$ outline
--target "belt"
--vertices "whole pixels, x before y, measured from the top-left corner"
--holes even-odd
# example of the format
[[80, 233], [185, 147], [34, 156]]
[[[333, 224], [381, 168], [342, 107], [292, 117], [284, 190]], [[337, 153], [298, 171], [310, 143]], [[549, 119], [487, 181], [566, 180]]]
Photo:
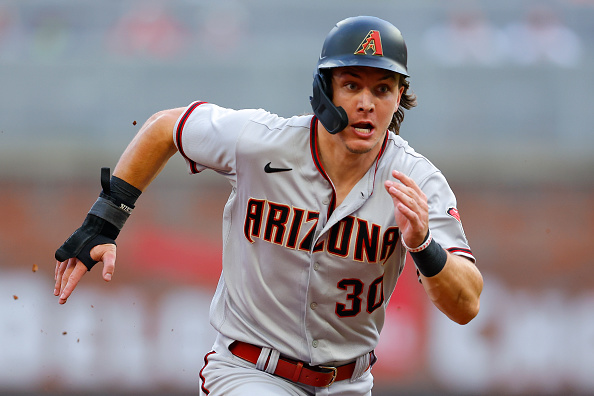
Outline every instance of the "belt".
[[[357, 361], [336, 367], [326, 366], [311, 366], [308, 364], [280, 356], [276, 368], [273, 374], [294, 382], [316, 387], [327, 387], [336, 381], [340, 381], [351, 378]], [[229, 346], [230, 352], [236, 356], [253, 364], [257, 364], [262, 348], [244, 342], [236, 341]]]

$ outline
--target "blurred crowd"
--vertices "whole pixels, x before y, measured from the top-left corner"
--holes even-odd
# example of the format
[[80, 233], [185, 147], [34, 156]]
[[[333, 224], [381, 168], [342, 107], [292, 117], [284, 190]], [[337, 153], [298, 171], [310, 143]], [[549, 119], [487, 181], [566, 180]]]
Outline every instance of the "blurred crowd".
[[116, 5], [100, 5], [96, 4], [60, 6], [52, 5], [28, 6], [16, 3], [0, 4], [0, 61], [49, 61], [59, 59], [67, 60], [91, 58], [98, 56], [103, 59], [174, 60], [185, 57], [184, 53], [190, 46], [196, 50], [207, 48], [220, 53], [234, 49], [244, 32], [245, 15], [241, 2], [227, 1], [215, 4], [199, 4], [194, 7], [177, 7], [160, 1], [136, 1]]
[[449, 66], [473, 65], [494, 66], [510, 63], [520, 65], [552, 64], [561, 67], [574, 67], [581, 61], [583, 49], [580, 36], [564, 23], [560, 15], [551, 7], [544, 5], [534, 5], [527, 10], [524, 18], [511, 22], [502, 28], [490, 22], [486, 15], [481, 9], [473, 7], [451, 11], [446, 20], [431, 27], [426, 33], [424, 39], [425, 48], [439, 63]]
[[[233, 51], [250, 32], [249, 26], [250, 20], [246, 5], [239, 1], [230, 0], [221, 2], [208, 2], [178, 8], [167, 2], [147, 1], [126, 2], [105, 12], [105, 7], [95, 5], [47, 6], [23, 6], [16, 2], [0, 4], [0, 62], [14, 61], [86, 58], [97, 56], [104, 58], [168, 61], [173, 62], [206, 51], [221, 56]], [[432, 26], [428, 26], [423, 37], [424, 52], [443, 66], [476, 65], [480, 66], [549, 64], [561, 67], [575, 67], [583, 59], [584, 47], [582, 37], [565, 22], [561, 10], [542, 3], [526, 6], [524, 12], [515, 19], [496, 24], [476, 2], [468, 6], [446, 8]], [[582, 0], [573, 2], [582, 6], [589, 2]]]

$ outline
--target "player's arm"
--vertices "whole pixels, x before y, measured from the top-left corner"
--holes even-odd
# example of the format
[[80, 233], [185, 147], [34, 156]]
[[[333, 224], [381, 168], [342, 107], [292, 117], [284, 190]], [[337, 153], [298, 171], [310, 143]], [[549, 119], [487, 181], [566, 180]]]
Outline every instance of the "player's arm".
[[126, 149], [118, 162], [111, 180], [105, 180], [105, 173], [102, 169], [102, 193], [83, 223], [56, 252], [56, 262], [54, 295], [59, 296], [59, 303], [64, 305], [84, 274], [98, 262], [103, 262], [103, 277], [105, 281], [110, 281], [115, 268], [116, 252], [115, 240], [141, 192], [150, 184], [177, 150], [173, 138], [173, 127], [185, 108], [178, 108], [157, 113], [149, 118]]
[[128, 146], [120, 158], [114, 171], [114, 176], [116, 176], [142, 191], [151, 183], [160, 172], [168, 161], [177, 151], [173, 137], [173, 129], [177, 120], [183, 112], [185, 108], [177, 108], [159, 112], [150, 117], [141, 128], [138, 133]]
[[476, 266], [469, 260], [461, 256], [453, 255], [445, 251], [437, 242], [433, 240], [429, 231], [429, 221], [427, 197], [413, 180], [400, 172], [393, 171], [393, 176], [402, 183], [386, 180], [385, 185], [386, 191], [393, 197], [395, 218], [400, 230], [402, 239], [405, 245], [409, 249], [417, 267], [421, 273], [421, 281], [428, 295], [433, 303], [452, 320], [460, 324], [466, 324], [478, 314], [483, 283], [482, 277]]
[[435, 275], [429, 277], [419, 274], [423, 286], [427, 294], [435, 306], [445, 314], [452, 320], [460, 324], [465, 324], [469, 322], [478, 314], [480, 305], [480, 296], [483, 286], [483, 280], [482, 276], [474, 263], [465, 257], [446, 252], [447, 258], [445, 266]]

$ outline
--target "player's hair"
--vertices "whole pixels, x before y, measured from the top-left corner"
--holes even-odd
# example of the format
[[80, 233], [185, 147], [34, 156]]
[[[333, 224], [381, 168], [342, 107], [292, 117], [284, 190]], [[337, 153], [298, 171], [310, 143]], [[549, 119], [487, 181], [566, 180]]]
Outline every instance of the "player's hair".
[[398, 110], [393, 114], [391, 122], [388, 129], [398, 135], [400, 130], [400, 126], [404, 118], [404, 109], [408, 110], [417, 105], [417, 96], [413, 93], [409, 93], [410, 84], [405, 75], [400, 75], [400, 80], [399, 84], [404, 87], [403, 93], [401, 99]]

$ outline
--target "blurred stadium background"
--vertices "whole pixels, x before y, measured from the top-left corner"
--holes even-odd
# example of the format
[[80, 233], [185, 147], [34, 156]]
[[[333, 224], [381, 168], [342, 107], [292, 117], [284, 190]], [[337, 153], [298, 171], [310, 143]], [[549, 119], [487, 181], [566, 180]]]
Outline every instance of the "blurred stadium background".
[[113, 282], [105, 284], [94, 269], [66, 305], [59, 307], [53, 293], [54, 250], [78, 226], [99, 192], [99, 168], [114, 165], [128, 142], [152, 113], [200, 99], [235, 108], [260, 107], [283, 116], [310, 112], [311, 76], [325, 35], [340, 18], [369, 13], [390, 20], [402, 30], [408, 45], [411, 83], [420, 105], [406, 114], [401, 135], [442, 169], [457, 194], [462, 221], [486, 283], [479, 316], [467, 326], [454, 325], [428, 303], [409, 264], [392, 300], [378, 353], [375, 395], [461, 395], [594, 394], [594, 129], [594, 2], [590, 0], [540, 1], [320, 0], [170, 1], [2, 0], [0, 6], [0, 394], [114, 394], [181, 395], [198, 393], [198, 370], [214, 336], [208, 321], [208, 307], [220, 270], [220, 221], [229, 186], [212, 172], [190, 177], [181, 158], [175, 157], [143, 196], [119, 241], [118, 266]]

